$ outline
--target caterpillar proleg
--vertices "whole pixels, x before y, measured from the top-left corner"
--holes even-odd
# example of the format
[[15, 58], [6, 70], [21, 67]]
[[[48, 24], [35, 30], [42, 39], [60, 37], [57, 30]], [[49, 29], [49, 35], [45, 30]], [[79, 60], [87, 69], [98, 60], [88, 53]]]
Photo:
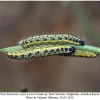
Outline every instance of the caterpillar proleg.
[[26, 48], [22, 50], [16, 51], [7, 52], [6, 55], [9, 57], [7, 58], [18, 60], [29, 59], [41, 57], [48, 56], [57, 55], [67, 53], [65, 54], [69, 53], [70, 53], [70, 54], [75, 52], [75, 48], [70, 46], [65, 46], [61, 45], [63, 46], [56, 45], [54, 46], [47, 46], [32, 48]]
[[85, 45], [85, 41], [83, 39], [75, 37], [76, 36], [65, 34], [50, 34], [48, 35], [42, 35], [34, 36], [22, 39], [23, 40], [19, 41], [18, 45], [20, 45], [24, 47], [22, 48], [27, 48], [31, 46], [38, 46], [43, 44], [44, 45], [52, 44], [54, 45], [57, 44], [62, 45], [66, 44], [64, 45], [70, 44], [82, 46]]

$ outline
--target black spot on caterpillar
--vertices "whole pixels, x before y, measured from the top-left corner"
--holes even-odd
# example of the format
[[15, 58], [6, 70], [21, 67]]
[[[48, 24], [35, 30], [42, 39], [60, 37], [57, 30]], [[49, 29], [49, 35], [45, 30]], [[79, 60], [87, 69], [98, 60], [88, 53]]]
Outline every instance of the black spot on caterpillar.
[[52, 44], [54, 45], [57, 44], [62, 45], [66, 44], [64, 45], [70, 44], [82, 46], [85, 45], [85, 41], [83, 39], [75, 37], [76, 36], [65, 34], [51, 34], [47, 35], [42, 35], [34, 36], [22, 39], [23, 40], [19, 41], [18, 45], [20, 45], [24, 47], [22, 48], [27, 48], [31, 46], [35, 46], [44, 45]]
[[100, 54], [98, 53], [93, 52], [82, 50], [74, 50], [76, 51], [72, 53], [68, 53], [64, 54], [66, 53], [58, 54], [62, 56], [67, 56], [80, 57], [90, 58], [94, 58], [98, 56]]
[[62, 46], [56, 45], [54, 46], [47, 46], [43, 47], [45, 46], [41, 47], [31, 48], [26, 48], [22, 50], [16, 51], [7, 52], [6, 55], [9, 57], [7, 58], [18, 60], [29, 59], [41, 57], [48, 56], [57, 55], [67, 53], [65, 54], [70, 53], [70, 54], [74, 52], [75, 52], [75, 47], [67, 46]]

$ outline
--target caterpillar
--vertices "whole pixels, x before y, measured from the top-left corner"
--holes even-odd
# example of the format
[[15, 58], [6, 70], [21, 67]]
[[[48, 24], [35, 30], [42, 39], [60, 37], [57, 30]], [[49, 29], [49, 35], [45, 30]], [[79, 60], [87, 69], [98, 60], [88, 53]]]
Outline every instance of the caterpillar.
[[27, 48], [31, 46], [37, 46], [44, 45], [53, 44], [53, 45], [57, 44], [62, 45], [67, 44], [65, 45], [70, 44], [82, 46], [85, 45], [85, 41], [83, 39], [75, 37], [76, 36], [65, 34], [50, 34], [48, 35], [42, 35], [34, 36], [26, 38], [23, 39], [18, 42], [18, 45], [21, 45], [23, 48]]
[[51, 34], [49, 35], [41, 35], [25, 38], [20, 41], [19, 41], [18, 45], [22, 46], [23, 48], [23, 50], [14, 51], [6, 52], [6, 54], [8, 57], [9, 58], [17, 60], [31, 59], [34, 58], [49, 56], [55, 55], [64, 56], [69, 56], [80, 57], [93, 58], [98, 56], [99, 54], [97, 53], [83, 50], [79, 50], [75, 49], [76, 48], [72, 46], [68, 46], [67, 44], [71, 44], [80, 46], [84, 46], [85, 45], [85, 41], [83, 39], [79, 38], [76, 37], [71, 35], [65, 34]]
[[94, 58], [98, 56], [99, 54], [100, 53], [93, 52], [82, 50], [75, 50], [75, 52], [73, 53], [63, 53], [58, 55], [63, 56], [67, 56], [80, 57], [90, 58]]
[[75, 47], [71, 46], [73, 47], [69, 46], [62, 46], [57, 45], [53, 46], [47, 46], [43, 47], [45, 46], [41, 47], [31, 48], [26, 48], [22, 50], [16, 51], [14, 51], [6, 52], [6, 56], [8, 56], [8, 58], [18, 60], [29, 59], [41, 57], [48, 56], [57, 55], [67, 53], [65, 54], [70, 53], [70, 54], [74, 52], [75, 52]]

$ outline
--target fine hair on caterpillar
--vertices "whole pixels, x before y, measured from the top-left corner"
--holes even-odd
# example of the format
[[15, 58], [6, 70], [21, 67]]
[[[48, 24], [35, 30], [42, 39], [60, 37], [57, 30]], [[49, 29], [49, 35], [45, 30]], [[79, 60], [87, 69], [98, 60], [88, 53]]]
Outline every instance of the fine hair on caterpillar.
[[6, 51], [6, 56], [7, 54], [8, 58], [18, 60], [29, 59], [41, 57], [49, 56], [62, 54], [66, 53], [70, 53], [70, 54], [75, 52], [75, 47], [71, 46], [64, 46], [62, 45], [48, 46], [47, 45], [45, 46], [33, 48], [26, 48], [22, 50], [7, 52]]
[[21, 45], [23, 48], [27, 48], [31, 46], [38, 46], [43, 44], [44, 45], [53, 44], [53, 45], [57, 44], [62, 45], [67, 44], [65, 45], [69, 44], [83, 46], [85, 45], [85, 41], [83, 39], [76, 37], [72, 35], [64, 34], [50, 34], [48, 35], [40, 35], [28, 37], [23, 39], [18, 42], [18, 45]]

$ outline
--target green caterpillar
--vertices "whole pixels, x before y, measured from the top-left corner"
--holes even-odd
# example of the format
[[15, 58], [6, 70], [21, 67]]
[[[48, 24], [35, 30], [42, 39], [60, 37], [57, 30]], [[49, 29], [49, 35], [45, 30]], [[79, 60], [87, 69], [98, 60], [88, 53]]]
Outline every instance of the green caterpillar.
[[18, 46], [19, 45], [23, 46], [23, 48], [27, 48], [31, 46], [35, 46], [46, 45], [51, 44], [56, 45], [57, 44], [62, 45], [66, 44], [64, 45], [70, 44], [82, 46], [85, 45], [85, 41], [83, 39], [79, 38], [76, 37], [71, 35], [65, 34], [52, 34], [48, 35], [40, 35], [31, 37], [25, 38], [18, 42]]

